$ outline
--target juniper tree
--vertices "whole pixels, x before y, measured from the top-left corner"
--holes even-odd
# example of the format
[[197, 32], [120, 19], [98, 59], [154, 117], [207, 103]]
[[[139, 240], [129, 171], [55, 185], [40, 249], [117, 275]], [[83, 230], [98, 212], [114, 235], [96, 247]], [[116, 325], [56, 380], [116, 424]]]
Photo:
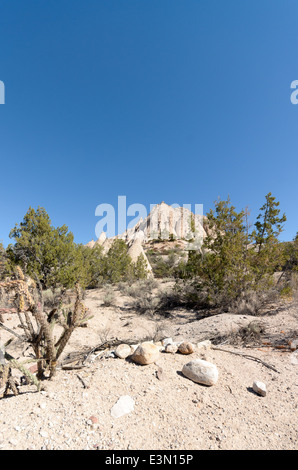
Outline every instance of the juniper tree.
[[50, 218], [45, 209], [39, 206], [36, 210], [30, 207], [20, 224], [16, 224], [9, 234], [10, 238], [14, 240], [15, 244], [10, 244], [7, 250], [7, 254], [12, 264], [21, 266], [25, 273], [30, 276], [39, 280], [44, 288], [55, 286], [60, 284], [66, 287], [73, 287], [75, 283], [79, 280], [79, 274], [82, 268], [83, 258], [74, 241], [74, 237], [66, 225], [56, 228], [52, 226]]
[[251, 273], [248, 264], [247, 252], [248, 246], [248, 236], [246, 224], [247, 214], [245, 210], [237, 212], [235, 207], [231, 205], [230, 198], [226, 201], [219, 200], [215, 202], [215, 212], [211, 209], [207, 215], [208, 234], [203, 243], [201, 257], [195, 257], [197, 264], [196, 270], [201, 282], [202, 288], [207, 293], [207, 297], [211, 304], [219, 302], [223, 304], [238, 297], [251, 284]]
[[4, 273], [6, 264], [6, 255], [5, 250], [2, 243], [0, 241], [0, 279], [1, 279]]
[[255, 247], [254, 257], [253, 255], [252, 265], [255, 271], [257, 280], [259, 280], [265, 276], [271, 275], [273, 272], [281, 267], [282, 259], [282, 250], [278, 238], [283, 230], [283, 225], [286, 220], [286, 214], [280, 215], [279, 203], [272, 195], [270, 191], [265, 197], [265, 204], [260, 208], [260, 212], [259, 214], [250, 238]]
[[103, 260], [104, 265], [103, 272], [105, 280], [114, 283], [127, 280], [133, 277], [133, 266], [131, 257], [128, 254], [128, 248], [124, 240], [115, 239], [105, 258]]

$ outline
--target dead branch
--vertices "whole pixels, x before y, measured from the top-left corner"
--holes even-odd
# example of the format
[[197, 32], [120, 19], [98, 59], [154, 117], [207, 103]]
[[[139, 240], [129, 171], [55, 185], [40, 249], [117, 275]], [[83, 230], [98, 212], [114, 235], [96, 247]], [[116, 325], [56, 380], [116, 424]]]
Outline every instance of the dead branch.
[[215, 350], [225, 352], [243, 357], [248, 359], [253, 360], [260, 363], [266, 367], [272, 370], [277, 373], [281, 373], [279, 371], [269, 364], [254, 356], [249, 355], [233, 351], [228, 350], [214, 346], [212, 346], [212, 349]]

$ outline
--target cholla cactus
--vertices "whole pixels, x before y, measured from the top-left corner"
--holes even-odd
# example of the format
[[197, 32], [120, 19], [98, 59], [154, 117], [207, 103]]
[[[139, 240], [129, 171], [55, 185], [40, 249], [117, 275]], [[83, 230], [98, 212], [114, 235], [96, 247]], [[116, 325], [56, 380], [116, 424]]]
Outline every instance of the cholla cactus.
[[15, 270], [15, 274], [17, 279], [25, 281], [23, 280], [25, 280], [25, 276], [22, 270], [19, 266], [16, 266]]
[[[50, 377], [54, 376], [58, 361], [75, 328], [81, 325], [88, 320], [87, 314], [88, 310], [83, 303], [81, 299], [82, 296], [79, 284], [76, 285], [76, 299], [73, 311], [70, 313], [68, 322], [63, 325], [64, 330], [57, 342], [54, 335], [55, 319], [47, 316], [43, 309], [43, 295], [41, 285], [37, 288], [35, 282], [25, 277], [21, 269], [19, 267], [16, 271], [16, 279], [0, 283], [0, 289], [7, 293], [10, 300], [14, 303], [20, 322], [25, 334], [27, 340], [33, 348], [38, 367], [38, 377], [42, 378], [47, 368], [50, 373]], [[7, 369], [2, 365], [0, 385], [4, 382], [8, 383]], [[15, 368], [23, 367], [22, 363], [16, 363], [12, 357], [8, 362]], [[33, 327], [32, 317], [36, 320], [37, 326]], [[29, 371], [24, 374], [30, 378]]]

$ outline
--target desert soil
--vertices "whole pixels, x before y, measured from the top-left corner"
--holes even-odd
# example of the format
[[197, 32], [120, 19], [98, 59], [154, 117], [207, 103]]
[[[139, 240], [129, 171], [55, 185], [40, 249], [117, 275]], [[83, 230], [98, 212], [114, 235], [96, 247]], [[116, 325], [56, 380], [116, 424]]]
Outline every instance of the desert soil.
[[[297, 389], [298, 351], [292, 352], [287, 346], [289, 340], [298, 335], [298, 306], [288, 302], [260, 317], [224, 314], [197, 321], [195, 312], [176, 310], [171, 318], [142, 316], [130, 308], [131, 299], [115, 289], [117, 296], [113, 306], [103, 307], [104, 289], [87, 291], [85, 303], [93, 317], [86, 328], [79, 328], [74, 332], [64, 356], [75, 351], [86, 351], [107, 339], [138, 340], [157, 337], [171, 337], [176, 341], [189, 340], [195, 343], [208, 339], [219, 345], [221, 336], [223, 349], [253, 356], [274, 367], [277, 372], [254, 360], [214, 349], [204, 352], [204, 358], [216, 365], [219, 371], [219, 379], [215, 386], [208, 387], [192, 382], [181, 374], [182, 366], [194, 358], [203, 358], [199, 351], [189, 355], [160, 353], [157, 363], [143, 366], [115, 357], [109, 351], [93, 353], [85, 368], [78, 370], [59, 370], [53, 379], [44, 382], [45, 390], [37, 393], [34, 386], [21, 386], [19, 396], [10, 395], [0, 400], [0, 448], [10, 450], [44, 449], [73, 450], [87, 449], [126, 450], [203, 450], [214, 449], [247, 450], [297, 450], [298, 434], [298, 408]], [[237, 337], [237, 331], [252, 321], [262, 322], [265, 331], [258, 344], [243, 344]], [[134, 410], [118, 419], [111, 416], [111, 408], [123, 395], [128, 395], [135, 401]], [[8, 352], [19, 358], [29, 355], [29, 350], [23, 352], [17, 339], [7, 347]], [[4, 314], [5, 325], [21, 333], [16, 315]], [[255, 380], [266, 383], [267, 392], [265, 397], [257, 395], [251, 388]], [[13, 336], [9, 332], [0, 330], [2, 343]], [[156, 374], [158, 369], [163, 369], [160, 378]]]

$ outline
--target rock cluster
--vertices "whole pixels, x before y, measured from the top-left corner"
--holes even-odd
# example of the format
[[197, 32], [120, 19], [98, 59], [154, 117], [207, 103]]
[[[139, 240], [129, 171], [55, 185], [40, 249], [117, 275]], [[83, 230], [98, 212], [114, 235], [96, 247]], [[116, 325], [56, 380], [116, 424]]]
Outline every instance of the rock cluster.
[[[134, 347], [127, 344], [121, 344], [113, 352], [116, 357], [123, 359], [127, 358], [136, 363], [142, 365], [146, 365], [154, 363], [159, 359], [160, 352], [163, 351], [166, 353], [174, 354], [179, 353], [185, 355], [190, 355], [197, 351], [197, 352], [201, 352], [211, 348], [211, 342], [209, 341], [200, 342], [196, 346], [192, 343], [188, 341], [185, 341], [178, 343], [173, 342], [172, 338], [165, 338], [159, 345], [152, 342], [146, 341]], [[210, 386], [215, 385], [218, 379], [218, 372], [217, 367], [213, 364], [204, 360], [198, 359], [194, 359], [183, 366], [182, 371], [183, 375], [189, 379], [197, 383]]]

